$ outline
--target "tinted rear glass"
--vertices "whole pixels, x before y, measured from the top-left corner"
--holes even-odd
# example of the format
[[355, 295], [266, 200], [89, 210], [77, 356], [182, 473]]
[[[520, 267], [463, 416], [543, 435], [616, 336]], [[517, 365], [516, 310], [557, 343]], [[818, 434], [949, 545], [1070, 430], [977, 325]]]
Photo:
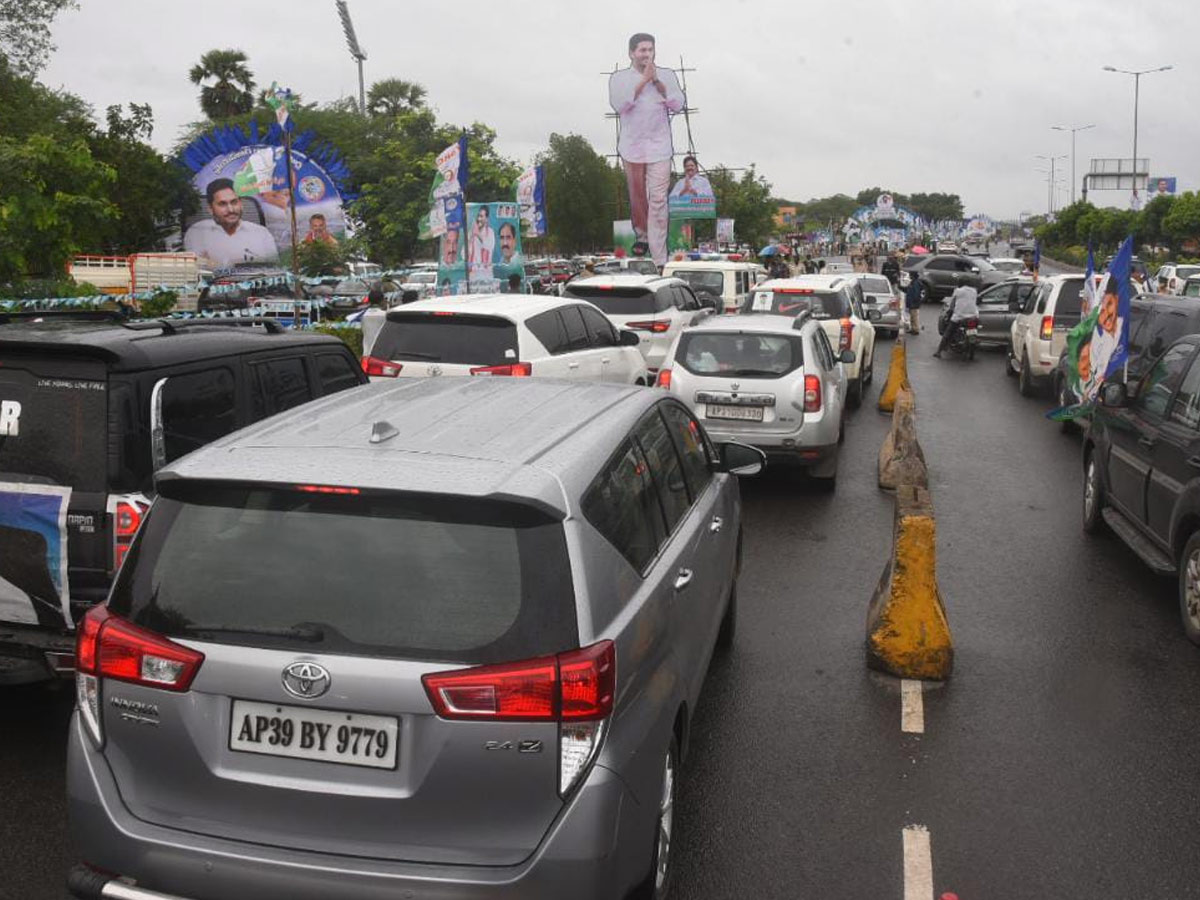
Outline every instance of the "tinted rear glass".
[[850, 315], [849, 304], [845, 295], [839, 291], [828, 292], [824, 291], [807, 293], [775, 291], [754, 291], [747, 299], [744, 311], [751, 313], [769, 313], [795, 316], [805, 309], [811, 310], [815, 319], [839, 319]]
[[864, 292], [878, 294], [892, 294], [891, 284], [886, 278], [880, 277], [868, 277], [861, 279], [861, 285]]
[[1054, 313], [1055, 327], [1061, 326], [1072, 327], [1080, 322], [1083, 298], [1082, 293], [1084, 285], [1084, 280], [1064, 282], [1055, 304]]
[[681, 338], [675, 361], [690, 373], [703, 376], [777, 378], [798, 368], [803, 362], [802, 343], [798, 337], [749, 333], [721, 333], [685, 332]]
[[291, 490], [193, 485], [169, 485], [154, 507], [114, 589], [110, 608], [140, 625], [168, 636], [321, 652], [484, 663], [552, 653], [578, 644], [572, 585], [561, 524], [528, 507], [471, 499], [393, 496], [330, 496]]
[[384, 359], [401, 361], [408, 359], [487, 366], [504, 365], [518, 361], [518, 337], [516, 327], [511, 321], [495, 317], [454, 314], [410, 313], [391, 313], [372, 348], [372, 355]]
[[102, 367], [98, 367], [98, 378], [80, 377], [83, 373], [67, 375], [51, 361], [25, 363], [21, 359], [6, 356], [0, 365], [0, 480], [27, 480], [29, 476], [82, 491], [104, 491], [107, 461], [108, 393]]
[[570, 284], [565, 291], [566, 296], [589, 300], [607, 315], [634, 315], [653, 314], [657, 309], [666, 307], [656, 302], [655, 292], [644, 288], [634, 288], [618, 287], [606, 289], [594, 286]]
[[677, 269], [671, 273], [672, 277], [679, 278], [691, 285], [694, 290], [703, 290], [720, 297], [724, 292], [724, 273], [720, 271], [713, 271], [681, 270]]

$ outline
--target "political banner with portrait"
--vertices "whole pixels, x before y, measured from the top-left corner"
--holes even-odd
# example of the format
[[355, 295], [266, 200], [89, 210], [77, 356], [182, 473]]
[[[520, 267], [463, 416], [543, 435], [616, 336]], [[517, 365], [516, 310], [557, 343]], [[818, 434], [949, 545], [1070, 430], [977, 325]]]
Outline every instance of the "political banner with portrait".
[[455, 294], [508, 293], [510, 276], [518, 275], [524, 286], [524, 264], [521, 245], [521, 222], [518, 204], [514, 201], [466, 204], [464, 227], [446, 231], [440, 246], [438, 283], [440, 292]]
[[547, 233], [545, 198], [545, 173], [543, 165], [529, 167], [523, 171], [516, 181], [516, 199], [519, 207], [522, 226], [522, 236], [526, 238], [535, 238], [543, 236]]
[[467, 149], [467, 138], [465, 134], [460, 139], [440, 152], [435, 159], [436, 173], [429, 197], [431, 211], [419, 221], [419, 238], [424, 239], [443, 236], [455, 224], [455, 210], [461, 218], [461, 208], [469, 178], [469, 169]]
[[716, 220], [715, 233], [715, 238], [718, 243], [731, 243], [735, 242], [735, 220], [731, 218], [719, 218]]
[[700, 172], [694, 157], [688, 156], [684, 162], [684, 172], [675, 183], [668, 197], [670, 218], [674, 220], [705, 219], [715, 219], [717, 214], [716, 197], [707, 176]]
[[51, 625], [59, 627], [71, 621], [69, 594], [66, 517], [72, 491], [70, 486], [17, 483], [0, 483], [0, 622]]
[[1147, 195], [1151, 198], [1162, 195], [1175, 195], [1177, 191], [1177, 178], [1174, 176], [1155, 176], [1150, 178], [1147, 183]]
[[200, 211], [186, 223], [183, 236], [183, 250], [197, 253], [203, 264], [218, 272], [249, 262], [285, 264], [291, 257], [291, 202], [295, 203], [298, 241], [336, 244], [346, 236], [345, 202], [349, 199], [341, 185], [348, 173], [336, 152], [324, 144], [315, 148], [311, 131], [294, 139], [291, 160], [295, 188], [289, 201], [289, 183], [282, 128], [274, 124], [266, 136], [259, 136], [256, 122], [249, 129], [220, 129], [195, 141], [183, 152], [183, 160], [194, 171], [192, 182], [200, 196]]

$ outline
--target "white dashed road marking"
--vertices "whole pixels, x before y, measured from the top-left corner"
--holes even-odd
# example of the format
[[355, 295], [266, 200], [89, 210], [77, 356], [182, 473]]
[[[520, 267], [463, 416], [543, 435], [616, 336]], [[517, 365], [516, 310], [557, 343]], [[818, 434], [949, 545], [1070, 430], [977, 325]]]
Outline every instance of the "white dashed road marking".
[[911, 825], [904, 828], [903, 833], [904, 873], [904, 900], [933, 900], [934, 895], [930, 835], [927, 828], [917, 825]]
[[901, 695], [902, 731], [906, 733], [919, 734], [924, 734], [924, 721], [922, 687], [922, 682], [915, 680], [903, 679], [901, 683]]

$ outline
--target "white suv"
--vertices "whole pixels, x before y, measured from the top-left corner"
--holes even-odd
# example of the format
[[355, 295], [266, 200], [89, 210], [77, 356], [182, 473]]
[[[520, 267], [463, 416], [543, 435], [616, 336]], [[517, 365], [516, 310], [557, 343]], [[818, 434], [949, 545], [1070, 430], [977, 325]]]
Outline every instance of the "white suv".
[[1189, 278], [1200, 274], [1200, 265], [1185, 265], [1167, 264], [1160, 268], [1151, 283], [1151, 290], [1157, 290], [1162, 293], [1177, 295], [1183, 294], [1185, 285]]
[[367, 314], [385, 319], [371, 348], [365, 348], [361, 366], [370, 378], [446, 376], [534, 376], [647, 385], [651, 382], [634, 332], [617, 330], [603, 314], [589, 303], [556, 298], [509, 294], [441, 298], [415, 302], [390, 311], [373, 310]]
[[566, 287], [564, 297], [584, 299], [595, 305], [619, 328], [637, 332], [640, 337], [640, 349], [651, 372], [657, 372], [674, 340], [683, 328], [700, 322], [713, 312], [700, 302], [690, 286], [679, 278], [632, 275], [604, 275], [571, 281]]
[[760, 448], [773, 462], [803, 466], [828, 489], [834, 489], [840, 444], [843, 434], [847, 380], [843, 367], [852, 363], [853, 351], [835, 352], [821, 324], [806, 310], [797, 315], [717, 316], [679, 334], [656, 383], [678, 397], [692, 409], [714, 440], [737, 440]]
[[873, 323], [880, 320], [880, 311], [864, 309], [862, 288], [858, 279], [852, 275], [804, 275], [786, 279], [773, 279], [760, 284], [747, 298], [742, 309], [743, 314], [771, 314], [792, 316], [808, 311], [823, 327], [836, 352], [853, 350], [854, 360], [847, 364], [848, 400], [852, 407], [860, 406], [867, 385], [872, 381], [876, 337]]
[[1020, 312], [1015, 318], [1011, 326], [1007, 366], [1007, 374], [1018, 376], [1020, 394], [1031, 397], [1042, 387], [1048, 385], [1055, 372], [1059, 359], [1066, 347], [1066, 334], [1080, 322], [1085, 279], [1084, 275], [1055, 275], [1041, 279], [1034, 290], [1029, 293]]

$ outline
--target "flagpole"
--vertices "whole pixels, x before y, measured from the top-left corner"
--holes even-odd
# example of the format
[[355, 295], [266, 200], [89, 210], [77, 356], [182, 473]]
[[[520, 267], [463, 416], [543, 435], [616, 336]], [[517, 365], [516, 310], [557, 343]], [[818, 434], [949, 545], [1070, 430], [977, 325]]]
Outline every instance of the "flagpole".
[[[462, 231], [465, 236], [467, 230], [468, 210], [465, 196], [466, 186], [460, 181], [460, 201], [462, 210], [463, 224]], [[462, 157], [459, 162], [459, 172], [461, 173], [466, 160], [467, 148], [467, 130], [463, 128], [460, 136]], [[465, 276], [466, 294], [470, 296], [470, 245], [468, 237], [468, 245], [466, 255]]]
[[288, 204], [290, 212], [290, 227], [291, 231], [293, 288], [294, 306], [294, 328], [300, 324], [300, 313], [298, 251], [297, 226], [295, 195], [295, 178], [292, 163], [292, 140], [290, 131], [284, 126], [284, 140], [285, 160], [288, 176]]

